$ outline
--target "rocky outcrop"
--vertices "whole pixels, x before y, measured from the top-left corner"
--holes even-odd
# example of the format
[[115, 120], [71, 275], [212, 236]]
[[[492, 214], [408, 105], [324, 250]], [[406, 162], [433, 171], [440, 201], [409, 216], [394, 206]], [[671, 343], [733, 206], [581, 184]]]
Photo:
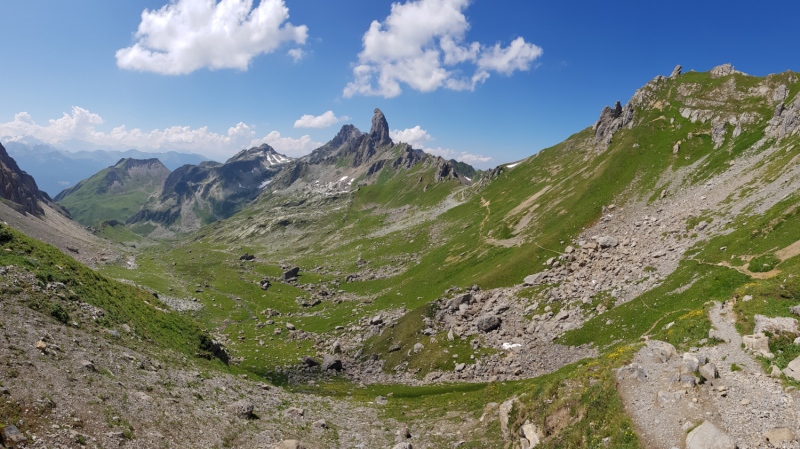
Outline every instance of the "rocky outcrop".
[[710, 72], [710, 76], [715, 79], [723, 77], [735, 73], [742, 73], [737, 71], [736, 71], [732, 64], [728, 63], [718, 66], [714, 67]]
[[594, 134], [594, 145], [602, 149], [607, 148], [611, 142], [613, 134], [623, 127], [628, 125], [632, 122], [634, 111], [632, 102], [627, 103], [623, 108], [618, 100], [613, 109], [607, 106], [602, 110], [599, 119], [593, 126]]
[[669, 77], [670, 79], [674, 79], [678, 77], [682, 72], [682, 67], [681, 65], [677, 65]]
[[392, 145], [392, 141], [389, 135], [389, 128], [388, 123], [384, 115], [380, 109], [376, 108], [373, 115], [371, 129], [369, 134], [370, 138], [375, 144], [377, 146]]
[[13, 207], [21, 213], [42, 216], [44, 211], [39, 202], [52, 203], [52, 201], [47, 194], [39, 190], [34, 179], [25, 172], [20, 169], [14, 159], [9, 156], [4, 147], [0, 144], [0, 197], [11, 202]]

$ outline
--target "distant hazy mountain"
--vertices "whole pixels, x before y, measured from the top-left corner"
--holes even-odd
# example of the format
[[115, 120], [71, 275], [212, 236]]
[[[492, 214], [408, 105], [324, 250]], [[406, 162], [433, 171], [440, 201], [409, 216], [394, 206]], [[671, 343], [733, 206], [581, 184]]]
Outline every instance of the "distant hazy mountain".
[[142, 159], [158, 158], [170, 171], [187, 164], [196, 165], [208, 159], [198, 154], [179, 153], [174, 151], [151, 153], [132, 149], [123, 151], [109, 147], [102, 149], [96, 145], [78, 140], [71, 140], [55, 146], [28, 136], [18, 139], [0, 138], [9, 155], [14, 158], [22, 170], [34, 177], [40, 189], [53, 196], [104, 169], [114, 165], [123, 158]]
[[152, 193], [160, 190], [164, 181], [171, 172], [156, 158], [142, 160], [126, 158], [67, 189], [57, 195], [54, 200], [69, 210], [75, 220], [86, 226], [93, 226], [100, 222], [108, 220], [116, 220], [123, 223], [138, 211]]

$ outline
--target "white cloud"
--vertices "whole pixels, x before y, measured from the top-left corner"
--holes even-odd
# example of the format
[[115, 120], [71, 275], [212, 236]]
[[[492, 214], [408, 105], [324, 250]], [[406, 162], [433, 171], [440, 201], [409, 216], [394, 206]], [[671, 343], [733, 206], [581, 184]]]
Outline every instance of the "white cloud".
[[318, 147], [322, 146], [322, 142], [313, 142], [309, 135], [305, 135], [298, 139], [294, 139], [289, 137], [282, 137], [278, 131], [273, 131], [261, 139], [251, 141], [250, 147], [258, 146], [264, 143], [266, 143], [272, 147], [277, 151], [293, 157], [298, 157], [309, 153]]
[[350, 120], [350, 117], [346, 116], [342, 116], [337, 118], [333, 112], [329, 110], [321, 115], [320, 116], [304, 115], [294, 123], [294, 128], [315, 128], [319, 129], [328, 127], [338, 122]]
[[37, 125], [29, 114], [25, 112], [16, 114], [13, 121], [0, 124], [0, 135], [11, 140], [18, 140], [23, 136], [30, 136], [48, 143], [55, 144], [71, 139], [78, 139], [99, 145], [122, 146], [146, 150], [165, 149], [200, 153], [210, 157], [215, 156], [224, 159], [244, 148], [267, 143], [278, 151], [297, 156], [305, 154], [322, 145], [318, 142], [313, 142], [307, 134], [297, 139], [281, 136], [279, 132], [273, 131], [260, 139], [256, 139], [256, 132], [248, 125], [242, 122], [228, 128], [227, 133], [221, 134], [210, 131], [208, 127], [194, 128], [187, 126], [174, 126], [163, 129], [157, 129], [147, 132], [137, 128], [130, 130], [124, 125], [113, 128], [108, 134], [95, 129], [104, 122], [100, 116], [80, 107], [72, 107], [72, 114], [64, 113], [61, 118], [49, 121], [47, 125]]
[[[525, 71], [530, 69], [530, 63], [542, 55], [542, 49], [520, 37], [504, 48], [499, 43], [489, 47], [476, 42], [466, 43], [464, 39], [470, 26], [463, 12], [469, 6], [470, 0], [418, 0], [392, 4], [390, 14], [384, 22], [373, 21], [363, 37], [363, 50], [358, 56], [358, 63], [353, 67], [354, 80], [345, 87], [344, 96], [349, 98], [355, 95], [379, 95], [387, 98], [397, 96], [402, 92], [401, 83], [421, 92], [430, 92], [442, 87], [455, 90], [474, 90], [475, 86], [489, 78], [491, 70], [508, 76], [517, 70]], [[467, 69], [474, 65], [474, 73], [470, 76], [463, 76], [462, 66]]]
[[423, 129], [418, 125], [413, 128], [409, 128], [401, 131], [399, 130], [390, 130], [389, 134], [391, 139], [396, 142], [404, 142], [409, 144], [418, 149], [422, 148], [425, 144], [433, 139], [427, 131]]
[[446, 159], [455, 159], [455, 160], [468, 163], [481, 165], [492, 160], [492, 157], [467, 153], [468, 152], [458, 152], [454, 150], [438, 148], [435, 149], [431, 148], [424, 148], [423, 151], [430, 154], [440, 156]]
[[306, 54], [303, 50], [299, 48], [294, 48], [296, 49], [290, 49], [287, 53], [288, 56], [292, 57], [295, 63], [297, 63], [304, 58]]
[[251, 60], [260, 54], [274, 52], [282, 43], [292, 41], [303, 46], [308, 34], [308, 29], [305, 25], [295, 26], [288, 22], [289, 14], [283, 0], [261, 0], [257, 7], [253, 9], [253, 0], [174, 0], [157, 10], [144, 9], [142, 19], [135, 36], [138, 40], [134, 45], [116, 51], [117, 66], [124, 69], [153, 72], [172, 75], [187, 74], [204, 67], [211, 69], [233, 68], [246, 71]]

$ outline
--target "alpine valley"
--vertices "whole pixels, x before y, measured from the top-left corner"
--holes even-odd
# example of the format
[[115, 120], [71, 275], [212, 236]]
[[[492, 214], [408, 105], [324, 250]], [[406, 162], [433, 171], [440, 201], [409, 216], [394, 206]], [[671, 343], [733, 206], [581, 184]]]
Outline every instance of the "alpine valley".
[[266, 144], [241, 151], [223, 163], [204, 161], [168, 168], [160, 158], [125, 158], [51, 197], [0, 147], [0, 405], [3, 443], [10, 447], [517, 448], [713, 448], [800, 447], [800, 195], [800, 82], [795, 71], [755, 78], [725, 64], [706, 72], [675, 70], [634, 90], [629, 101], [600, 109], [598, 120], [558, 144], [518, 161], [484, 171], [392, 141], [386, 116], [375, 108], [368, 133], [346, 124], [331, 140], [303, 157], [291, 158]]

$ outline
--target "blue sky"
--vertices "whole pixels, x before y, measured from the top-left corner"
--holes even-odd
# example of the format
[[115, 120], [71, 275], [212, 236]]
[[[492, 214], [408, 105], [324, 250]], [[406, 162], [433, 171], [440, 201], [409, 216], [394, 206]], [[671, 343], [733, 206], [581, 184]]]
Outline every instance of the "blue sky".
[[[83, 0], [17, 1], [0, 3], [1, 27], [0, 137], [28, 134], [52, 142], [76, 138], [104, 145], [197, 152], [221, 161], [250, 144], [266, 142], [290, 156], [298, 156], [333, 137], [344, 122], [367, 131], [374, 107], [383, 109], [396, 138], [484, 168], [524, 158], [592, 124], [606, 104], [628, 100], [637, 88], [659, 74], [668, 75], [676, 64], [702, 71], [730, 61], [740, 71], [759, 76], [791, 69], [800, 71], [799, 30], [800, 5], [796, 2], [675, 1], [671, 2], [575, 2], [424, 0], [394, 2], [377, 0], [251, 0], [224, 0], [134, 1], [116, 2]], [[230, 20], [229, 34], [213, 34], [201, 13], [205, 9]], [[195, 12], [191, 27], [186, 23], [190, 10]], [[297, 123], [306, 114], [318, 118]]]

